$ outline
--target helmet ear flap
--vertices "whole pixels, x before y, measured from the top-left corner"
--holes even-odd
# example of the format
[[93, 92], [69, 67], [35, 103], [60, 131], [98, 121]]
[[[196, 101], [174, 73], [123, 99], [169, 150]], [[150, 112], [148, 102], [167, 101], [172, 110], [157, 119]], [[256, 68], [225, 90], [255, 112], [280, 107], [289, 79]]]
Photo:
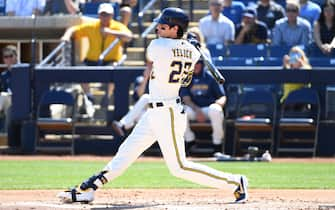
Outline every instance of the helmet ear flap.
[[184, 32], [182, 28], [183, 27], [178, 26], [177, 34], [177, 38], [182, 38], [184, 34]]

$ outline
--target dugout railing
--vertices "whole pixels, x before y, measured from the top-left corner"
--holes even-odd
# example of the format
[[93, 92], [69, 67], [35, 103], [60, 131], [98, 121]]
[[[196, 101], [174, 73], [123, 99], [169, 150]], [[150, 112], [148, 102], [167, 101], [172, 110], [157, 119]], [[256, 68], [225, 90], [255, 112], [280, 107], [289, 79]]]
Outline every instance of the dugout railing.
[[[34, 143], [36, 138], [34, 130], [34, 113], [36, 109], [36, 103], [44, 90], [54, 83], [73, 83], [96, 82], [106, 83], [111, 82], [115, 83], [114, 98], [114, 109], [108, 116], [110, 120], [119, 119], [129, 110], [129, 93], [130, 85], [138, 75], [142, 74], [144, 67], [63, 67], [38, 67], [31, 73], [28, 65], [24, 66], [18, 66], [13, 69], [13, 80], [12, 120], [16, 125], [16, 130], [15, 135], [9, 137], [9, 141], [20, 142], [23, 153], [29, 153], [34, 151]], [[226, 85], [231, 84], [278, 84], [286, 82], [297, 83], [310, 83], [319, 93], [321, 105], [321, 123], [318, 137], [319, 141], [317, 151], [317, 155], [334, 155], [335, 142], [332, 138], [332, 131], [335, 127], [335, 121], [326, 118], [326, 89], [327, 85], [335, 84], [335, 69], [314, 69], [311, 71], [282, 71], [277, 68], [227, 68], [219, 68], [226, 79]], [[232, 151], [232, 127], [228, 124], [226, 128], [226, 151]], [[83, 132], [89, 133], [100, 132], [106, 131], [95, 128], [85, 128]], [[118, 148], [108, 148], [112, 152]]]

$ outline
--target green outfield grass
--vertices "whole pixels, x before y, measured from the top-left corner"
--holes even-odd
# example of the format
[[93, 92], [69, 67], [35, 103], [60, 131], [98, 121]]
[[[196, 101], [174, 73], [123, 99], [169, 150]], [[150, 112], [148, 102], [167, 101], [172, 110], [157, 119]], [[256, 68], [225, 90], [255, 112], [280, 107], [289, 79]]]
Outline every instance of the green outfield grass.
[[[288, 189], [335, 189], [335, 164], [327, 163], [275, 163], [253, 162], [205, 162], [204, 164], [226, 172], [244, 174], [248, 176], [251, 188]], [[45, 161], [25, 161], [3, 160], [0, 163], [0, 189], [61, 189], [70, 187], [75, 185], [97, 172], [105, 166], [106, 162], [100, 161], [61, 161], [57, 160]], [[176, 178], [171, 175], [163, 162], [135, 162], [123, 175], [107, 185], [106, 188], [201, 188], [201, 186]]]

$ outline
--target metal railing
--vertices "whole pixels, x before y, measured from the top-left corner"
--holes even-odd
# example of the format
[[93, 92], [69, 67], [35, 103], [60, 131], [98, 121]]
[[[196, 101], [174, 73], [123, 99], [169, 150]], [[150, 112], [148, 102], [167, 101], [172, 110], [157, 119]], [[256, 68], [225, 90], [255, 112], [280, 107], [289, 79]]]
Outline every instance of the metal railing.
[[[114, 48], [121, 40], [118, 38], [117, 38], [102, 52], [99, 56], [98, 65], [101, 66], [103, 65], [104, 58], [109, 54], [112, 49], [114, 49]], [[113, 63], [113, 66], [118, 66], [122, 65], [127, 58], [127, 55], [125, 54], [123, 54], [121, 59], [118, 61]]]
[[58, 44], [58, 45], [54, 50], [37, 65], [40, 66], [70, 66], [72, 62], [72, 48], [71, 43], [64, 41], [63, 41]]

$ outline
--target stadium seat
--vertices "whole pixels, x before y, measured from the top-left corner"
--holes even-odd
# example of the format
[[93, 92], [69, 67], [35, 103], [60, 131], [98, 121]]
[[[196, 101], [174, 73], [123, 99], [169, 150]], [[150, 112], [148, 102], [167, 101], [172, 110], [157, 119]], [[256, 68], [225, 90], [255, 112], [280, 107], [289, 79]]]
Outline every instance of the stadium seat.
[[312, 67], [335, 67], [335, 58], [333, 57], [334, 58], [328, 57], [322, 57], [324, 58], [318, 57], [310, 57], [309, 60]]
[[288, 46], [273, 46], [271, 45], [268, 47], [269, 51], [269, 55], [270, 57], [274, 57], [282, 59], [284, 55], [289, 53], [290, 47]]
[[208, 44], [207, 47], [210, 52], [212, 58], [225, 57], [226, 55], [226, 46], [222, 44]]
[[226, 92], [227, 100], [225, 107], [225, 118], [228, 119], [235, 119], [237, 115], [237, 111], [236, 107], [238, 106], [239, 99], [241, 95], [242, 91], [241, 86], [237, 84], [228, 84], [225, 88]]
[[318, 48], [315, 44], [311, 44], [308, 48], [308, 55], [309, 57], [326, 58], [334, 58], [335, 56], [335, 51], [334, 48], [330, 54], [325, 54], [321, 51], [319, 47]]
[[282, 66], [282, 59], [270, 57], [248, 57], [244, 58], [240, 57], [221, 57], [217, 58], [213, 58], [213, 61], [216, 66], [260, 66], [264, 67], [269, 66], [276, 67]]
[[5, 8], [6, 2], [6, 0], [2, 0], [4, 1], [0, 1], [0, 16], [5, 16], [6, 14]]
[[310, 88], [303, 88], [294, 91], [290, 93], [284, 102], [281, 107], [281, 112], [278, 125], [278, 136], [277, 155], [281, 153], [312, 153], [313, 156], [315, 156], [317, 143], [319, 122], [320, 114], [320, 104], [318, 95], [316, 91]]
[[[68, 152], [74, 155], [74, 140], [76, 117], [75, 115], [77, 110], [76, 105], [76, 100], [74, 96], [70, 93], [63, 90], [56, 90], [54, 89], [52, 90], [45, 91], [40, 100], [37, 107], [36, 119], [36, 123], [38, 130], [38, 139], [36, 147], [36, 151], [42, 151], [44, 150], [49, 151]], [[44, 110], [49, 110], [51, 105], [54, 104], [64, 105], [66, 108], [66, 112], [65, 117], [57, 118], [53, 118], [49, 114], [45, 114]], [[71, 134], [71, 138], [70, 142], [50, 140], [48, 141], [46, 138], [47, 134], [60, 135]], [[50, 146], [51, 142], [55, 143], [56, 142], [62, 146]]]
[[237, 45], [233, 44], [228, 46], [228, 56], [231, 57], [264, 57], [268, 56], [268, 53], [267, 46], [263, 44], [241, 44]]
[[243, 92], [240, 101], [239, 99], [238, 112], [237, 117], [235, 121], [235, 129], [234, 142], [233, 155], [240, 154], [245, 151], [248, 146], [257, 146], [261, 148], [261, 151], [270, 150], [268, 151], [273, 152], [274, 133], [275, 128], [276, 106], [276, 101], [274, 96], [272, 92], [264, 90], [256, 90], [252, 91]]

